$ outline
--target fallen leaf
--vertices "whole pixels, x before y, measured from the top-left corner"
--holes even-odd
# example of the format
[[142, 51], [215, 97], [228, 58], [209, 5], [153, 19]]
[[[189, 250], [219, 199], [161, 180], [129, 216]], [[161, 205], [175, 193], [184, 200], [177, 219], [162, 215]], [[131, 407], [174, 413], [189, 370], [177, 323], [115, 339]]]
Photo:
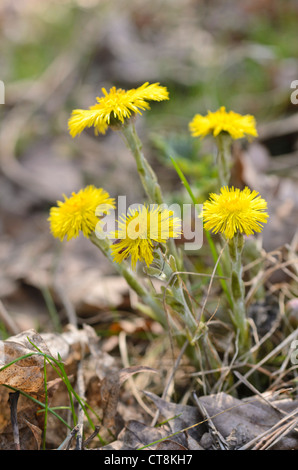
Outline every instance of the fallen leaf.
[[117, 440], [103, 447], [98, 450], [134, 450], [141, 449], [145, 446], [149, 450], [155, 449], [157, 442], [167, 437], [167, 432], [165, 429], [152, 427], [140, 422], [135, 420], [130, 420], [126, 425], [123, 430], [119, 434]]
[[33, 435], [36, 441], [37, 446], [37, 450], [41, 450], [40, 449], [42, 434], [42, 430], [37, 426], [33, 424], [26, 419], [24, 417], [24, 421], [32, 432]]
[[[290, 412], [297, 409], [297, 400], [285, 399], [272, 400], [273, 407], [257, 396], [245, 400], [241, 400], [224, 393], [217, 393], [219, 394], [199, 397], [218, 432], [236, 449], [256, 438], [279, 422], [284, 415], [276, 411], [276, 407], [286, 412]], [[206, 449], [206, 436], [208, 436], [208, 422], [203, 422], [203, 418], [198, 411], [197, 407], [188, 405], [181, 405], [168, 402], [150, 392], [145, 392], [146, 396], [154, 402], [163, 417], [168, 420], [168, 424], [172, 434], [181, 431], [181, 436], [186, 432], [199, 444], [204, 441], [204, 446]], [[297, 433], [292, 433], [280, 439], [277, 448], [285, 450], [298, 449], [298, 442]], [[182, 444], [187, 446], [186, 438]], [[212, 439], [209, 440], [211, 445]]]
[[178, 450], [182, 451], [183, 450], [187, 450], [187, 448], [185, 447], [173, 440], [168, 439], [161, 442], [156, 446], [156, 450], [171, 451]]

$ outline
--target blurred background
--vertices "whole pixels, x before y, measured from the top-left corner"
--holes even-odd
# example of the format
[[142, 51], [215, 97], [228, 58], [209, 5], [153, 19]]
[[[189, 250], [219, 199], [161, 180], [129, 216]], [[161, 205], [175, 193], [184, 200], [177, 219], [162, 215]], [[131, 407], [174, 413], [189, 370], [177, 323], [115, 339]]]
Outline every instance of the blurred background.
[[[0, 295], [2, 309], [1, 327], [3, 336], [22, 329], [33, 328], [54, 330], [70, 320], [69, 304], [76, 311], [78, 321], [103, 322], [106, 316], [128, 308], [127, 287], [89, 242], [81, 238], [62, 244], [51, 237], [47, 220], [49, 209], [64, 194], [69, 195], [87, 184], [103, 187], [113, 196], [126, 195], [129, 203], [142, 202], [143, 195], [133, 160], [119, 135], [109, 130], [105, 136], [96, 137], [89, 130], [73, 140], [68, 133], [67, 122], [73, 108], [89, 108], [101, 93], [101, 88], [119, 87], [127, 89], [139, 86], [145, 82], [158, 82], [169, 89], [171, 101], [152, 103], [151, 110], [138, 117], [136, 125], [144, 144], [144, 151], [154, 167], [168, 201], [190, 202], [170, 162], [170, 154], [176, 158], [193, 188], [199, 203], [203, 202], [215, 185], [216, 168], [214, 164], [215, 150], [212, 139], [197, 140], [189, 136], [188, 124], [195, 114], [215, 110], [222, 105], [241, 114], [254, 114], [260, 137], [251, 143], [236, 141], [234, 147], [235, 166], [232, 182], [239, 187], [246, 185], [259, 191], [269, 202], [270, 222], [265, 229], [262, 244], [269, 251], [286, 244], [294, 245], [298, 219], [298, 104], [291, 103], [292, 82], [298, 79], [298, 48], [297, 44], [298, 2], [289, 0], [205, 0], [25, 0], [2, 0], [0, 7], [0, 78], [5, 84], [5, 103], [0, 108]], [[13, 319], [13, 324], [7, 324], [6, 313]]]

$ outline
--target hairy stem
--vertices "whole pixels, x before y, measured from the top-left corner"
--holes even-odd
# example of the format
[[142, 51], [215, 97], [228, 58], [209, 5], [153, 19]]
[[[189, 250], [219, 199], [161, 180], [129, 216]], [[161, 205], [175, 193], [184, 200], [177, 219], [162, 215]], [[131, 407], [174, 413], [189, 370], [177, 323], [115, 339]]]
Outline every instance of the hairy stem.
[[232, 162], [231, 149], [231, 144], [232, 140], [229, 134], [221, 132], [216, 139], [218, 150], [217, 160], [218, 172], [218, 176], [220, 187], [228, 186], [230, 179], [230, 174]]
[[232, 320], [235, 328], [239, 336], [239, 353], [242, 354], [249, 351], [251, 345], [250, 340], [249, 324], [246, 317], [245, 298], [245, 290], [242, 278], [242, 262], [241, 260], [244, 241], [243, 235], [238, 232], [229, 242], [229, 251], [231, 263], [231, 285], [230, 283], [232, 302]]
[[137, 167], [138, 172], [140, 176], [143, 187], [146, 193], [150, 203], [163, 204], [163, 199], [161, 189], [159, 184], [155, 173], [145, 157], [142, 150], [142, 144], [137, 134], [134, 124], [130, 121], [121, 128], [122, 133], [125, 139], [126, 144], [131, 151], [135, 159]]
[[[165, 327], [167, 323], [166, 318], [161, 302], [153, 297], [153, 296], [139, 281], [137, 277], [134, 273], [124, 262], [119, 264], [114, 262], [111, 255], [110, 250], [110, 241], [106, 238], [98, 238], [95, 233], [90, 235], [90, 239], [93, 244], [99, 248], [106, 258], [110, 261], [121, 276], [125, 279], [128, 284], [136, 293], [143, 301], [145, 305], [149, 306], [151, 311], [151, 317], [155, 319]], [[147, 310], [147, 314], [149, 314], [150, 310]]]

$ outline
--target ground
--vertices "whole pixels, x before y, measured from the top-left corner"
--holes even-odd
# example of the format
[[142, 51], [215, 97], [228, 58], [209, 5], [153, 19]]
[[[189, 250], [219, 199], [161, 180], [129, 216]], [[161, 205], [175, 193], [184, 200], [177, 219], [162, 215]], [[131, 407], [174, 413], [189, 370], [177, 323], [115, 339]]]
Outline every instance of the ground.
[[[296, 35], [298, 9], [294, 2], [271, 1], [213, 2], [162, 0], [103, 1], [95, 0], [6, 2], [1, 3], [1, 79], [5, 86], [5, 104], [0, 104], [0, 284], [1, 366], [18, 359], [14, 365], [0, 371], [0, 449], [85, 448], [125, 449], [145, 448], [182, 450], [252, 448], [298, 449], [296, 412], [297, 408], [297, 318], [298, 126], [295, 82], [298, 78]], [[88, 184], [106, 188], [114, 198], [125, 194], [128, 205], [145, 199], [135, 163], [119, 134], [109, 129], [106, 135], [95, 136], [91, 129], [72, 140], [66, 125], [72, 109], [91, 106], [103, 87], [133, 88], [147, 82], [159, 82], [169, 89], [170, 101], [154, 104], [135, 121], [146, 154], [169, 202], [190, 203], [189, 197], [168, 156], [175, 156], [200, 204], [215, 187], [214, 144], [211, 139], [195, 140], [189, 135], [188, 124], [194, 114], [223, 107], [256, 117], [259, 137], [251, 142], [235, 141], [233, 148], [234, 164], [231, 182], [236, 186], [256, 189], [268, 202], [269, 221], [261, 235], [246, 245], [244, 275], [255, 349], [254, 367], [233, 360], [232, 337], [219, 284], [215, 281], [208, 299], [208, 312], [218, 312], [209, 320], [208, 329], [222, 362], [221, 370], [200, 369], [189, 353], [181, 354], [181, 344], [176, 344], [170, 334], [141, 310], [135, 294], [91, 242], [82, 236], [67, 243], [54, 239], [49, 230], [49, 210], [57, 201]], [[212, 273], [212, 261], [205, 238], [202, 249], [189, 257], [187, 266], [196, 273]], [[199, 312], [207, 292], [208, 281], [197, 278], [191, 293]], [[59, 352], [64, 362], [52, 362]], [[160, 280], [154, 280], [154, 288], [160, 289]], [[68, 397], [74, 397], [74, 410]]]

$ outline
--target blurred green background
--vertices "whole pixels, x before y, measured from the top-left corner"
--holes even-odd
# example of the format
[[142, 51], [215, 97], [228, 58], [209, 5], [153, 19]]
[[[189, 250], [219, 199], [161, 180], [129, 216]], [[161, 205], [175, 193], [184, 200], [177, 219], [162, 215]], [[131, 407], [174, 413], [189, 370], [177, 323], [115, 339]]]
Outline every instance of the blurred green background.
[[[87, 107], [93, 103], [103, 87], [117, 86], [127, 88], [138, 86], [146, 81], [158, 81], [169, 88], [171, 101], [152, 106], [151, 112], [145, 115], [141, 125], [149, 124], [145, 135], [157, 133], [171, 136], [171, 144], [177, 145], [173, 134], [184, 135], [183, 149], [189, 156], [198, 151], [199, 143], [188, 142], [188, 124], [194, 114], [217, 109], [221, 104], [242, 114], [250, 113], [255, 115], [259, 126], [295, 113], [298, 109], [290, 102], [291, 84], [298, 77], [297, 40], [298, 2], [277, 0], [246, 1], [154, 0], [148, 3], [140, 0], [123, 1], [85, 0], [59, 1], [49, 0], [7, 1], [3, 0], [0, 9], [1, 39], [0, 77], [6, 87], [6, 105], [1, 108], [2, 119], [14, 108], [31, 105], [32, 115], [18, 137], [17, 148], [18, 156], [27, 150], [29, 145], [43, 138], [47, 141], [58, 138], [75, 152], [75, 145], [67, 134], [67, 118], [74, 107]], [[293, 150], [292, 144], [285, 140], [276, 153], [286, 153]], [[182, 142], [177, 143], [180, 152]]]
[[[108, 88], [114, 85], [125, 88], [135, 87], [147, 81], [157, 81], [169, 88], [171, 101], [152, 106], [152, 111], [145, 115], [140, 126], [147, 125], [146, 137], [156, 134], [170, 136], [172, 147], [176, 145], [175, 135], [184, 136], [183, 148], [188, 157], [198, 152], [199, 144], [188, 138], [188, 124], [195, 113], [215, 111], [221, 104], [242, 114], [255, 114], [260, 131], [263, 124], [297, 113], [297, 108], [290, 100], [292, 81], [298, 78], [297, 43], [298, 2], [278, 0], [245, 1], [155, 0], [148, 2], [137, 0], [125, 1], [83, 0], [59, 1], [49, 0], [7, 1], [3, 0], [0, 9], [1, 39], [0, 77], [6, 87], [6, 105], [1, 107], [2, 120], [14, 108], [31, 107], [32, 115], [17, 137], [17, 154], [22, 155], [33, 142], [58, 139], [75, 153], [76, 149], [67, 132], [67, 118], [74, 107], [89, 107], [104, 87]], [[281, 154], [293, 151], [293, 143], [286, 140], [270, 147], [270, 154]], [[180, 137], [177, 144], [180, 152], [182, 143]]]

